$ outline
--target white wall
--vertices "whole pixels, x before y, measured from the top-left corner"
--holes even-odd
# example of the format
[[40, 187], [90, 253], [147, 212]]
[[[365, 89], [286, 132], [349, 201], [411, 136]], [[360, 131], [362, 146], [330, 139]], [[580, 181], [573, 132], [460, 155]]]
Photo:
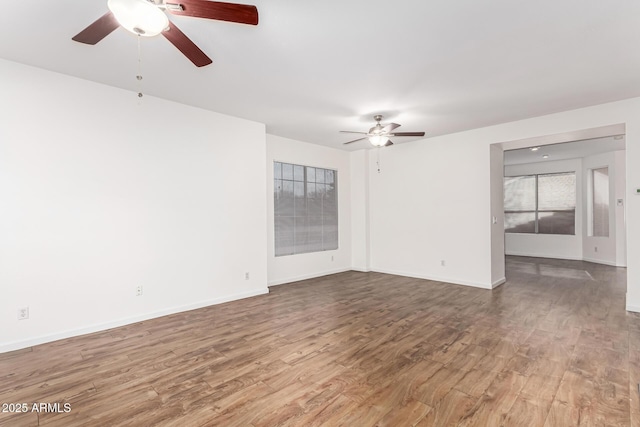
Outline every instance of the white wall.
[[624, 204], [624, 175], [625, 171], [624, 162], [624, 152], [610, 152], [583, 158], [583, 170], [585, 182], [583, 193], [583, 209], [586, 213], [590, 207], [590, 198], [588, 194], [591, 188], [588, 183], [591, 170], [597, 168], [608, 167], [609, 175], [609, 204], [610, 208], [609, 221], [609, 237], [600, 237], [588, 236], [589, 221], [585, 220], [583, 231], [583, 256], [585, 260], [600, 263], [616, 266], [625, 266], [626, 262], [624, 250], [625, 235], [624, 226], [624, 206], [620, 206], [616, 206], [616, 199], [622, 199]]
[[[146, 96], [141, 104], [134, 93], [0, 60], [0, 103], [0, 352], [175, 312], [267, 292], [267, 255], [265, 179], [265, 130], [264, 125]], [[17, 309], [28, 305], [31, 319], [17, 321]], [[135, 297], [136, 285], [143, 285], [143, 296]], [[250, 280], [245, 280], [245, 272], [250, 272]]]
[[351, 190], [351, 245], [352, 249], [351, 264], [353, 270], [366, 272], [370, 271], [370, 234], [369, 219], [370, 215], [369, 206], [369, 168], [368, 159], [370, 151], [365, 149], [351, 152], [350, 156], [351, 178], [350, 176]]
[[[505, 272], [492, 271], [494, 263], [491, 222], [492, 207], [498, 192], [491, 192], [491, 181], [501, 174], [491, 173], [490, 150], [491, 143], [503, 146], [507, 143], [536, 137], [581, 131], [587, 129], [621, 124], [626, 126], [626, 162], [631, 165], [640, 161], [640, 98], [626, 100], [458, 133], [395, 145], [381, 151], [382, 169], [380, 174], [375, 172], [375, 156], [369, 157], [370, 183], [370, 246], [372, 270], [427, 278], [488, 288], [492, 287], [494, 279]], [[629, 310], [640, 311], [640, 260], [640, 238], [640, 196], [626, 197], [628, 280], [628, 293], [627, 306]], [[626, 168], [627, 196], [633, 188], [640, 187], [640, 168]], [[440, 260], [446, 260], [445, 267], [440, 265]]]
[[[267, 150], [266, 161], [267, 175], [266, 196], [268, 201], [267, 206], [267, 218], [268, 242], [267, 246], [268, 268], [268, 285], [275, 285], [345, 271], [351, 269], [351, 220], [350, 157], [348, 152], [271, 135], [267, 135]], [[339, 245], [337, 250], [275, 257], [274, 252], [274, 212], [273, 165], [274, 161], [338, 170], [338, 203]]]
[[493, 286], [493, 275], [504, 277], [504, 272], [492, 272], [491, 237], [490, 162], [489, 147], [462, 133], [400, 144], [380, 150], [380, 174], [376, 168], [377, 155], [371, 155], [369, 160], [370, 180], [370, 214], [371, 270], [488, 288]]
[[576, 214], [575, 218], [576, 234], [572, 235], [529, 234], [519, 233], [505, 233], [505, 254], [511, 255], [578, 260], [582, 260], [584, 211], [583, 204], [583, 175], [581, 159], [573, 159], [569, 160], [563, 160], [504, 166], [504, 176], [512, 176], [568, 172], [574, 172], [576, 176]]
[[505, 255], [504, 216], [504, 187], [503, 183], [504, 157], [503, 151], [500, 146], [492, 145], [490, 147], [490, 200], [491, 234], [491, 283], [493, 287], [497, 286], [505, 282]]
[[626, 151], [617, 151], [615, 154], [615, 165], [616, 169], [615, 180], [615, 200], [622, 200], [622, 206], [615, 204], [616, 236], [616, 265], [626, 267], [627, 265], [627, 256], [626, 252], [627, 242], [626, 243], [627, 236], [625, 211], [627, 190], [626, 189]]

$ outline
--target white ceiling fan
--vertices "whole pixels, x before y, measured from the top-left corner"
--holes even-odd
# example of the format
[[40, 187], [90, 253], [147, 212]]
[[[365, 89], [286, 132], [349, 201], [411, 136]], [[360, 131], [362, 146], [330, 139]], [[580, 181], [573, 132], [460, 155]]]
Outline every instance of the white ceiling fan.
[[376, 123], [368, 132], [346, 131], [339, 131], [342, 133], [349, 133], [365, 135], [366, 136], [344, 143], [345, 144], [351, 144], [351, 143], [363, 140], [368, 139], [371, 144], [377, 147], [394, 145], [390, 138], [391, 137], [417, 137], [424, 136], [426, 132], [392, 132], [397, 128], [401, 126], [400, 124], [392, 123], [384, 125], [380, 123], [384, 116], [380, 115], [374, 115], [374, 119]]

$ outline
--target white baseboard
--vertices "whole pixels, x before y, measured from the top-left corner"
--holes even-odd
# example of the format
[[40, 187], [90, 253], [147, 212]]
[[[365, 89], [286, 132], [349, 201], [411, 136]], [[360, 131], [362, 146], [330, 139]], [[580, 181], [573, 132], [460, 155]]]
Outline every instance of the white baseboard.
[[273, 280], [268, 280], [268, 286], [275, 286], [295, 282], [315, 278], [324, 276], [334, 274], [350, 271], [353, 269], [349, 268], [344, 268], [342, 269], [330, 270], [297, 276], [279, 279]]
[[0, 344], [0, 353], [8, 352], [63, 339], [102, 331], [122, 326], [156, 318], [172, 314], [188, 311], [210, 306], [269, 293], [268, 289], [258, 289], [258, 290], [241, 293], [185, 305], [165, 309], [153, 312], [112, 321], [63, 331], [18, 341]]
[[559, 254], [539, 253], [523, 252], [513, 251], [509, 251], [504, 254], [508, 256], [521, 256], [525, 257], [546, 258], [556, 259], [575, 260], [579, 261], [584, 259], [581, 257], [568, 256]]
[[506, 282], [506, 278], [504, 277], [502, 278], [497, 280], [492, 283], [492, 289], [494, 289], [499, 286], [505, 283]]
[[433, 276], [426, 275], [400, 271], [395, 270], [375, 269], [370, 270], [372, 271], [382, 273], [402, 276], [422, 279], [440, 282], [473, 287], [478, 288], [487, 289], [491, 289], [494, 287], [490, 284], [485, 284], [474, 282], [461, 281], [456, 279]]
[[473, 282], [460, 281], [455, 279], [439, 277], [437, 276], [430, 276], [394, 270], [375, 269], [365, 270], [357, 268], [349, 268], [345, 269], [334, 270], [282, 279], [269, 281], [269, 286], [274, 286], [305, 280], [348, 271], [354, 271], [366, 273], [369, 272], [374, 272], [423, 279], [440, 282], [486, 289], [492, 289], [504, 283], [507, 280], [504, 278], [500, 279], [490, 285]]
[[626, 311], [633, 312], [635, 312], [640, 313], [640, 306], [633, 305], [627, 304], [626, 307]]
[[513, 251], [509, 251], [504, 254], [509, 256], [518, 256], [539, 258], [562, 259], [569, 260], [584, 261], [606, 265], [617, 267], [626, 267], [626, 265], [618, 264], [614, 261], [608, 261], [596, 259], [587, 258], [583, 257], [577, 257], [561, 255], [557, 255], [545, 253], [544, 254], [538, 253], [528, 253]]
[[368, 268], [366, 269], [358, 268], [352, 268], [349, 270], [359, 272], [368, 273], [372, 271]]
[[588, 262], [606, 265], [612, 266], [616, 267], [617, 265], [615, 261], [614, 262], [602, 260], [587, 258], [583, 258], [583, 260]]

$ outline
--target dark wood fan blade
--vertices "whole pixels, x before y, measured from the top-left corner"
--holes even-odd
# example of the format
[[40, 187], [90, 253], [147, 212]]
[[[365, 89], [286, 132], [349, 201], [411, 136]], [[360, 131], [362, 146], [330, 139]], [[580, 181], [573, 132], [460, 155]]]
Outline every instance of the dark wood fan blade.
[[252, 5], [237, 4], [204, 0], [171, 0], [167, 2], [167, 11], [175, 15], [181, 15], [239, 23], [254, 25], [258, 25], [258, 12], [256, 7]]
[[168, 40], [186, 56], [190, 60], [198, 67], [206, 66], [212, 63], [212, 60], [201, 50], [174, 24], [170, 21], [168, 30], [162, 32], [163, 36]]
[[382, 132], [384, 133], [388, 133], [401, 126], [401, 125], [394, 123], [390, 123], [382, 128]]
[[341, 133], [345, 133], [358, 134], [362, 134], [367, 135], [367, 133], [365, 132], [349, 131], [338, 131]]
[[387, 147], [385, 146], [390, 146], [395, 144], [390, 140], [383, 146]]
[[366, 138], [361, 138], [357, 139], [347, 142], [343, 143], [346, 145], [346, 144], [350, 144], [354, 142], [357, 142], [362, 140], [366, 140], [368, 138], [364, 137]]
[[389, 133], [388, 136], [401, 136], [399, 137], [407, 136], [405, 137], [414, 136], [425, 136], [425, 132], [399, 132], [395, 133]]
[[109, 11], [71, 39], [75, 41], [87, 44], [94, 45], [100, 41], [116, 29], [119, 25], [113, 14]]

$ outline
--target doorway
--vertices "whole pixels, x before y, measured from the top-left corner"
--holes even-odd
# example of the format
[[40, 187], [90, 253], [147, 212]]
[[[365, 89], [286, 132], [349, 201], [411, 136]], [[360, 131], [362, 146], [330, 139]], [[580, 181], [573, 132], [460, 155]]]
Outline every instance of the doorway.
[[[509, 255], [588, 261], [626, 268], [625, 178], [626, 154], [624, 123], [574, 132], [493, 144], [491, 148], [491, 202], [493, 226], [492, 231], [492, 280], [497, 283], [504, 268], [504, 256]], [[607, 232], [600, 231], [606, 220]], [[609, 192], [603, 194], [604, 185]], [[594, 228], [594, 221], [600, 224]]]

